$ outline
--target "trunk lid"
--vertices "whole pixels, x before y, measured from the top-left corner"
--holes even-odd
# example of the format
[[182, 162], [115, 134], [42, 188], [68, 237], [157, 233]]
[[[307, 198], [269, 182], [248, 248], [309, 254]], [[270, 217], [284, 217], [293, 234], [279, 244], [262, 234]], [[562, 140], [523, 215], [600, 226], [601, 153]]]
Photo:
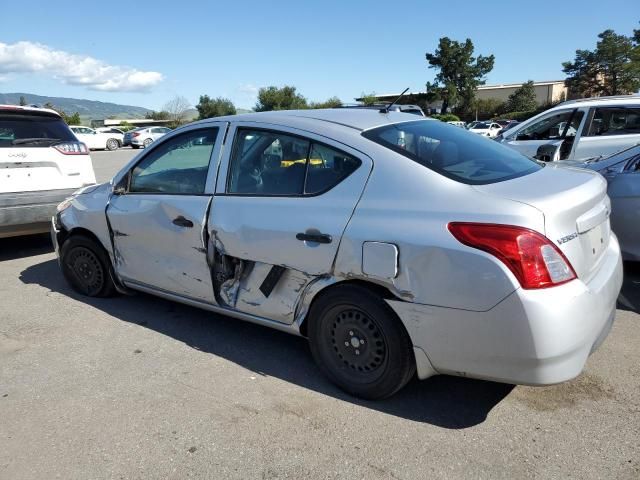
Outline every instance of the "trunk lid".
[[545, 220], [545, 234], [563, 253], [570, 262], [579, 278], [588, 281], [597, 269], [610, 240], [610, 226], [609, 221], [610, 201], [606, 193], [607, 184], [604, 178], [592, 171], [548, 164], [545, 168], [531, 174], [511, 180], [475, 187], [478, 191], [527, 204], [541, 211]]

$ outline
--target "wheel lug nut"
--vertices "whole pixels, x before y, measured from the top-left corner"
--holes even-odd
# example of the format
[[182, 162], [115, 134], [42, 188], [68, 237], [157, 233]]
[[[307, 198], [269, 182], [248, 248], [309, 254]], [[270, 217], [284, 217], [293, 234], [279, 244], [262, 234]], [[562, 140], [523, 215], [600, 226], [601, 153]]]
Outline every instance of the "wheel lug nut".
[[354, 336], [354, 332], [353, 331], [349, 331], [349, 335], [352, 336]]
[[359, 350], [355, 350], [355, 354], [358, 355], [360, 354]]
[[343, 342], [345, 343], [345, 346], [349, 346], [349, 342], [347, 341]]
[[365, 343], [365, 340], [364, 339], [360, 339], [360, 343], [363, 344]]

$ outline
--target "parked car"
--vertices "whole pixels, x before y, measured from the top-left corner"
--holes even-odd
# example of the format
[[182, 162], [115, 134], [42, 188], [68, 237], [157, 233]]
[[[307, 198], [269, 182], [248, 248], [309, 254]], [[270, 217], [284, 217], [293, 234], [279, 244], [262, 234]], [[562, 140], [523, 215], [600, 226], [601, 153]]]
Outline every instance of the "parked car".
[[606, 181], [595, 172], [538, 163], [512, 150], [445, 123], [396, 112], [384, 114], [366, 108], [253, 113], [199, 121], [177, 129], [152, 145], [107, 183], [85, 190], [63, 202], [54, 218], [52, 234], [64, 276], [75, 290], [89, 296], [107, 296], [117, 291], [138, 290], [309, 338], [313, 357], [329, 378], [349, 393], [370, 399], [391, 396], [415, 375], [422, 379], [440, 373], [526, 384], [554, 384], [579, 375], [590, 355], [605, 338], [613, 321], [622, 280], [620, 249], [607, 217]]
[[569, 164], [590, 169], [598, 172], [604, 176], [608, 184], [608, 193], [611, 203], [611, 227], [617, 236], [620, 242], [623, 258], [634, 261], [640, 261], [640, 144], [610, 155], [596, 157], [583, 162], [566, 162]]
[[468, 130], [473, 133], [493, 138], [497, 136], [501, 130], [502, 127], [497, 123], [493, 122], [478, 122], [471, 126]]
[[465, 128], [466, 125], [465, 122], [461, 121], [449, 121], [445, 123], [447, 123], [455, 126], [461, 128]]
[[95, 183], [95, 177], [88, 150], [85, 144], [79, 142], [57, 112], [48, 109], [7, 105], [0, 105], [0, 189], [0, 238], [46, 232], [50, 229], [50, 219], [59, 203], [79, 188]]
[[640, 142], [640, 95], [628, 96], [592, 98], [564, 102], [504, 132], [499, 137], [497, 141], [533, 158], [540, 146], [552, 141], [559, 141], [563, 143], [560, 155], [560, 160], [580, 160], [616, 152]]
[[164, 127], [142, 127], [125, 133], [123, 144], [126, 145], [131, 145], [132, 148], [136, 149], [142, 147], [140, 146], [148, 147], [156, 140], [172, 131], [170, 128]]
[[94, 129], [98, 132], [108, 134], [114, 138], [118, 141], [118, 147], [122, 147], [124, 140], [124, 131], [120, 129], [112, 127], [101, 127]]
[[99, 132], [91, 128], [83, 126], [71, 126], [69, 127], [79, 141], [83, 142], [91, 150], [110, 150], [110, 151], [118, 149], [121, 145], [117, 135], [110, 133]]
[[520, 124], [521, 122], [514, 120], [512, 121], [510, 121], [507, 125], [503, 126], [503, 127], [500, 133], [502, 134], [504, 132]]

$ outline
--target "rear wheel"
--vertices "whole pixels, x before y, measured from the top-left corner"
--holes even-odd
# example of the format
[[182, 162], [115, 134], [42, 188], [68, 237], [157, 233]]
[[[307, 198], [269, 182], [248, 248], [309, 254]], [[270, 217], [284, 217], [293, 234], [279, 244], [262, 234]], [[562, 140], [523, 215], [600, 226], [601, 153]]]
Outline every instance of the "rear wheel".
[[118, 143], [117, 139], [108, 139], [106, 143], [106, 146], [107, 150], [111, 151], [116, 150], [119, 146], [119, 141]]
[[153, 141], [152, 139], [148, 138], [144, 140], [143, 144], [145, 148], [149, 147]]
[[326, 375], [342, 389], [353, 395], [368, 399], [384, 398], [392, 395], [403, 387], [412, 377], [415, 372], [415, 364], [411, 341], [403, 325], [383, 299], [366, 289], [357, 285], [347, 285], [340, 287], [336, 287], [316, 300], [309, 313], [309, 342], [314, 359]]
[[83, 235], [72, 235], [63, 244], [60, 251], [61, 265], [64, 276], [75, 291], [84, 295], [92, 297], [106, 297], [111, 296], [116, 292], [112, 277], [112, 267], [107, 255], [103, 248], [93, 240]]

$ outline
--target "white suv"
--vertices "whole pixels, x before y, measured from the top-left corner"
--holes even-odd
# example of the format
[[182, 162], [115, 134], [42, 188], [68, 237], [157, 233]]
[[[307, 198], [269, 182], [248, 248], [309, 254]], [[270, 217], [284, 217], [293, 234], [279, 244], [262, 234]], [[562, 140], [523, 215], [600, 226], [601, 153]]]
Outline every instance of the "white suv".
[[564, 102], [502, 133], [496, 140], [530, 157], [536, 156], [540, 147], [549, 144], [557, 146], [558, 152], [555, 158], [562, 160], [580, 160], [613, 153], [640, 143], [640, 96], [619, 96], [582, 99]]
[[56, 212], [56, 206], [79, 188], [95, 183], [95, 176], [87, 147], [84, 143], [79, 142], [69, 128], [55, 111], [47, 109], [6, 105], [0, 105], [0, 197], [0, 238], [50, 231], [51, 215]]

